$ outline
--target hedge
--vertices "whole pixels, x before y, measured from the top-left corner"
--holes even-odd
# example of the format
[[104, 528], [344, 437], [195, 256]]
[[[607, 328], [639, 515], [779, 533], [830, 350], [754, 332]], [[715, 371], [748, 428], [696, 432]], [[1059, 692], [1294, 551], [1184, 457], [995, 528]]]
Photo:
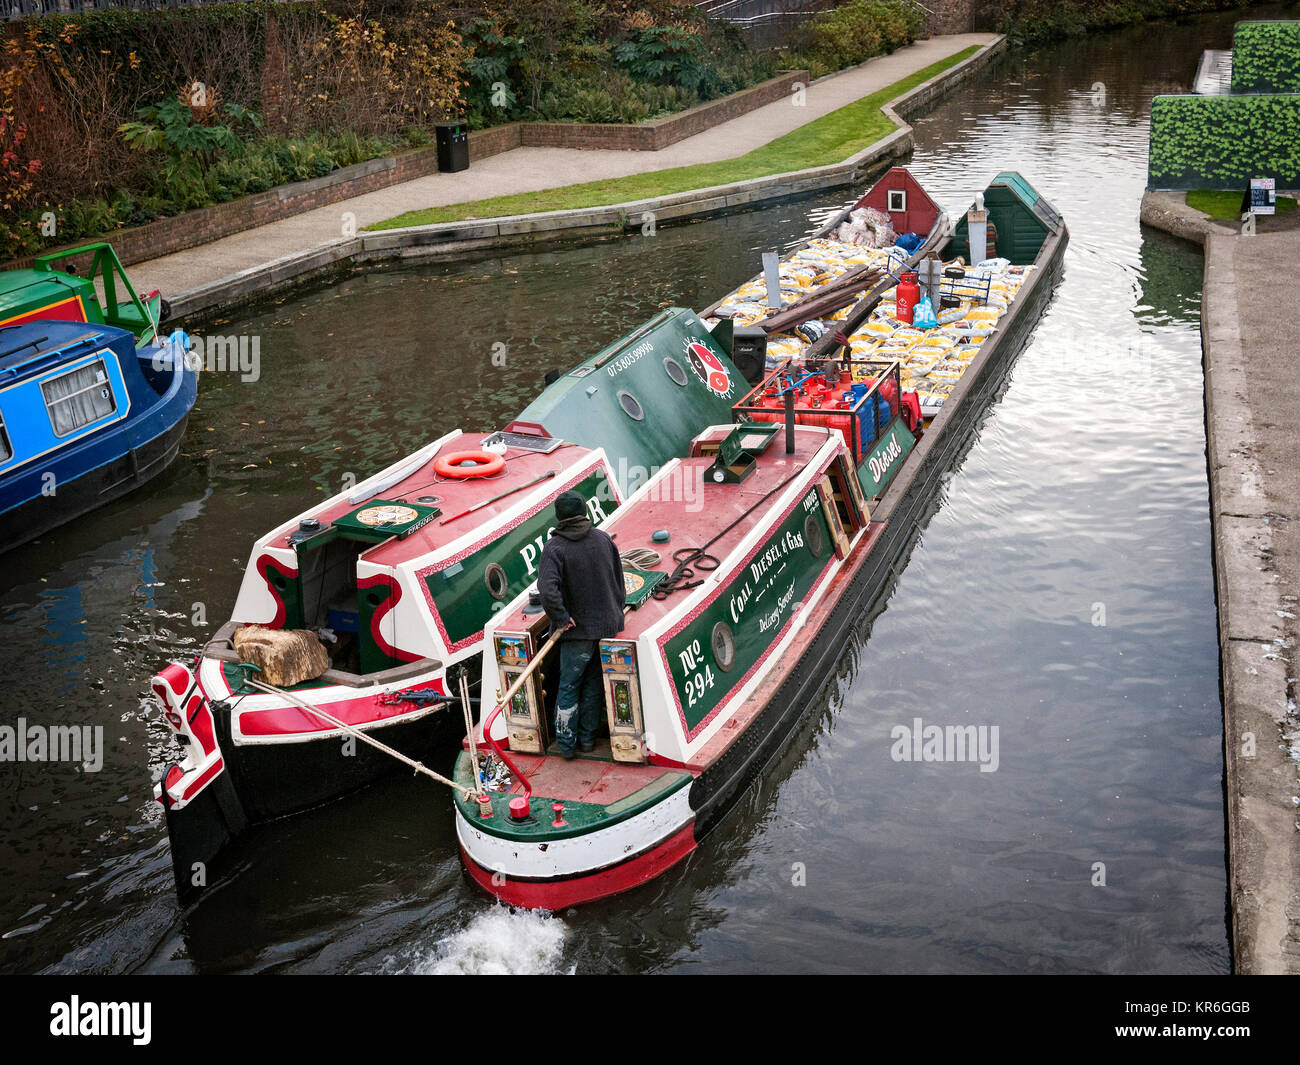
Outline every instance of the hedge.
[[977, 4], [979, 28], [993, 27], [1024, 43], [1039, 44], [1065, 37], [1080, 35], [1099, 30], [1137, 24], [1156, 19], [1181, 18], [1205, 12], [1249, 6], [1252, 0], [1002, 0], [996, 4]]
[[1257, 21], [1238, 23], [1234, 32], [1232, 62], [1232, 93], [1300, 93], [1300, 21]]
[[1245, 188], [1252, 177], [1275, 177], [1279, 188], [1300, 188], [1300, 110], [1300, 94], [1272, 94], [1236, 96], [1158, 96], [1152, 102], [1148, 187], [1160, 189], [1220, 189]]

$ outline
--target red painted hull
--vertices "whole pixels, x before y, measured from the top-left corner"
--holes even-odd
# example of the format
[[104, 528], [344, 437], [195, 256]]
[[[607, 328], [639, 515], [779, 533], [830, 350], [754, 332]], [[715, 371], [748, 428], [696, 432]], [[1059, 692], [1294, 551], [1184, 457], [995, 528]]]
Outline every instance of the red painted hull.
[[635, 888], [655, 878], [684, 858], [697, 847], [693, 825], [687, 825], [661, 844], [626, 861], [587, 875], [544, 881], [510, 879], [482, 868], [461, 846], [461, 855], [466, 869], [480, 887], [508, 904], [523, 908], [556, 911], [615, 895]]

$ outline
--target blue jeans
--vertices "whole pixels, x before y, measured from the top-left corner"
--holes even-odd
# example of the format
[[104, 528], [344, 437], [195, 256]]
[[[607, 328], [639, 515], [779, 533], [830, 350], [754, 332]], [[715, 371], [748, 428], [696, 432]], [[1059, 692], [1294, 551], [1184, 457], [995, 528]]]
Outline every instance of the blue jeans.
[[556, 708], [556, 740], [561, 752], [571, 753], [578, 744], [588, 746], [594, 743], [604, 711], [604, 697], [601, 665], [597, 641], [570, 640], [560, 642], [560, 672]]

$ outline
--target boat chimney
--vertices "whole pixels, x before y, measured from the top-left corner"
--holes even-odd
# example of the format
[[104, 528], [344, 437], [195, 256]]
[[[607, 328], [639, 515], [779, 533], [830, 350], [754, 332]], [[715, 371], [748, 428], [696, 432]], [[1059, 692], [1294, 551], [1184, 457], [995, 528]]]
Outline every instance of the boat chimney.
[[784, 394], [785, 428], [785, 448], [787, 454], [793, 454], [795, 450], [795, 429], [794, 396], [793, 381]]

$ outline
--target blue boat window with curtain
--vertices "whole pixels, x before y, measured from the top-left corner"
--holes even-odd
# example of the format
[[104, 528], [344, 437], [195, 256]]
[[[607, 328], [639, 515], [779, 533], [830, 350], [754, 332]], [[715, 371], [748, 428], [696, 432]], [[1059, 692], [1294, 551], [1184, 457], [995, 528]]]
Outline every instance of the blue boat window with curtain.
[[102, 359], [45, 382], [41, 385], [52, 426], [56, 435], [62, 437], [114, 413], [116, 406], [104, 363]]

